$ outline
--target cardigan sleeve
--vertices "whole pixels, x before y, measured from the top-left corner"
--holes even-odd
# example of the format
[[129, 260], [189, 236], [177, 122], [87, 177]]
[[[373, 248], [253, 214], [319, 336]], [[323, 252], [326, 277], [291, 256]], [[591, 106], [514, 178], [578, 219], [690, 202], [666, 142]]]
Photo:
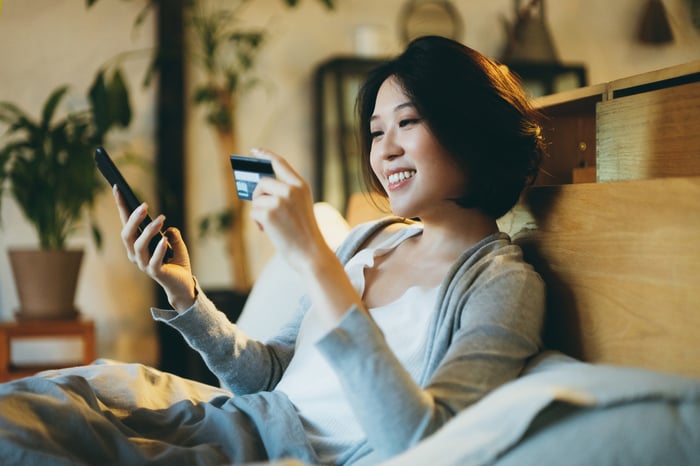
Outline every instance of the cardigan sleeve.
[[270, 391], [277, 384], [293, 355], [296, 336], [305, 308], [300, 306], [294, 318], [273, 338], [264, 343], [249, 337], [227, 318], [223, 312], [219, 311], [207, 296], [200, 290], [193, 306], [181, 314], [171, 310], [151, 309], [154, 319], [163, 322], [179, 331], [187, 343], [200, 354], [211, 371], [234, 393], [239, 395], [261, 391]]

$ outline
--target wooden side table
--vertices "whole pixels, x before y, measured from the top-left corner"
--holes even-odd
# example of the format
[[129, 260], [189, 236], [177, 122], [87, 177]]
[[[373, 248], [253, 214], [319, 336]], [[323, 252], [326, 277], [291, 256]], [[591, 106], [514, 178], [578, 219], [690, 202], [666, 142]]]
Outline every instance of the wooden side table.
[[40, 363], [26, 367], [17, 367], [12, 364], [11, 345], [13, 338], [79, 338], [82, 343], [82, 358], [75, 363], [90, 364], [95, 360], [96, 353], [94, 323], [89, 320], [27, 320], [29, 321], [6, 322], [0, 323], [0, 382], [31, 375], [42, 370], [58, 368], [56, 363], [44, 364]]

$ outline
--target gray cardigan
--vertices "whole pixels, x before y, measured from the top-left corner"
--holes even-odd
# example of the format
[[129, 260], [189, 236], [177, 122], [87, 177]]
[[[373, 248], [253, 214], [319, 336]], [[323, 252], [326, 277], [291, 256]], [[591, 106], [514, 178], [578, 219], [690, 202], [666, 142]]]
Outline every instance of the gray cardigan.
[[[496, 233], [485, 238], [462, 254], [442, 282], [436, 302], [437, 309], [431, 322], [423, 373], [416, 384], [388, 347], [381, 331], [365, 311], [352, 307], [337, 326], [316, 344], [336, 371], [366, 437], [347, 463], [377, 461], [393, 456], [409, 448], [438, 429], [458, 413], [498, 386], [517, 377], [528, 359], [540, 350], [545, 304], [544, 284], [532, 267], [523, 261], [522, 252], [505, 233]], [[153, 316], [178, 329], [190, 345], [201, 354], [212, 371], [238, 396], [263, 391], [273, 391], [293, 355], [297, 332], [309, 303], [302, 303], [296, 317], [275, 337], [264, 343], [250, 339], [213, 306], [201, 292], [194, 306], [182, 314], [154, 309]], [[391, 217], [356, 227], [336, 252], [340, 260], [345, 264], [371, 236], [388, 225], [402, 220]], [[285, 455], [296, 455], [295, 451], [277, 448]]]

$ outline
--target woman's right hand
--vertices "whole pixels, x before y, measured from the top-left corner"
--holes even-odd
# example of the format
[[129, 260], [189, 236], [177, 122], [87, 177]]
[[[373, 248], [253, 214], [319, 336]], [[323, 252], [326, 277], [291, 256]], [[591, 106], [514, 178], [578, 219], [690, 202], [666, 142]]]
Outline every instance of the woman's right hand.
[[[152, 255], [149, 250], [149, 244], [152, 238], [158, 234], [164, 223], [164, 216], [159, 214], [140, 234], [139, 226], [148, 213], [146, 203], [142, 204], [130, 215], [126, 206], [116, 186], [113, 186], [113, 192], [122, 224], [121, 237], [127, 252], [128, 258], [162, 287], [166, 294], [169, 302], [177, 312], [181, 312], [189, 308], [194, 302], [196, 295], [196, 289], [187, 248], [178, 229], [172, 227], [167, 229], [165, 233], [166, 237], [159, 241], [158, 245]], [[173, 250], [173, 257], [167, 262], [162, 262], [165, 256], [168, 242]]]

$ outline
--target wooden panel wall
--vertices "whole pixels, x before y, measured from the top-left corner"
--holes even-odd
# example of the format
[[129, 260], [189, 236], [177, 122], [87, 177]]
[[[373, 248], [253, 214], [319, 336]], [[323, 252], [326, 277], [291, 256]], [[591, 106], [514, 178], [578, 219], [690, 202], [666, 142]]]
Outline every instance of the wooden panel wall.
[[503, 229], [510, 232], [525, 251], [527, 257], [544, 277], [548, 287], [548, 317], [546, 340], [549, 345], [584, 360], [642, 367], [700, 377], [700, 177], [692, 177], [606, 183], [593, 183], [533, 188], [520, 207], [500, 222]]

